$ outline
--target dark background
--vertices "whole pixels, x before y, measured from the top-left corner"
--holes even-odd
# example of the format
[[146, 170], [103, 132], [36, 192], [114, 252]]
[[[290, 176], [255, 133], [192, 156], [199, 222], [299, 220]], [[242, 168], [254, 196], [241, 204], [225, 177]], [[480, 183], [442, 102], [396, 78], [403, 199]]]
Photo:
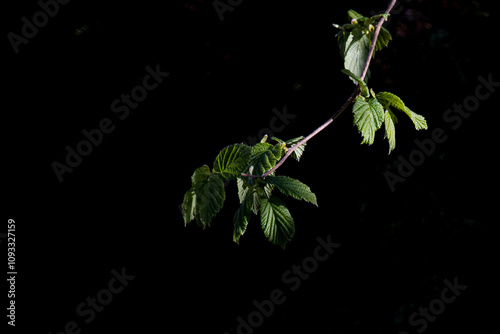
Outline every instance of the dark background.
[[[285, 250], [267, 243], [255, 215], [238, 246], [232, 240], [232, 217], [238, 206], [235, 183], [227, 186], [225, 207], [205, 231], [193, 224], [184, 227], [179, 207], [194, 170], [204, 164], [210, 165], [221, 148], [257, 135], [283, 106], [296, 117], [277, 137], [287, 139], [312, 132], [342, 105], [355, 87], [340, 71], [342, 62], [331, 23], [345, 24], [348, 8], [366, 15], [386, 9], [388, 1], [244, 1], [220, 20], [210, 0], [105, 2], [72, 0], [15, 55], [6, 35], [10, 32], [20, 33], [23, 15], [29, 18], [41, 9], [35, 0], [4, 4], [1, 16], [3, 35], [3, 103], [4, 227], [8, 218], [16, 219], [17, 277], [17, 332], [60, 333], [68, 321], [77, 321], [83, 333], [173, 331], [187, 332], [236, 333], [238, 315], [245, 318], [255, 309], [251, 302], [268, 298], [272, 289], [284, 290], [287, 300], [254, 332], [379, 333], [417, 332], [408, 322], [409, 315], [440, 296], [446, 278], [469, 287], [430, 324], [425, 333], [499, 333], [497, 161], [498, 91], [487, 100], [455, 131], [441, 118], [446, 110], [475, 92], [479, 75], [500, 82], [496, 48], [498, 15], [488, 1], [399, 1], [400, 12], [386, 25], [394, 37], [388, 48], [376, 54], [369, 87], [398, 94], [412, 110], [425, 116], [430, 130], [417, 132], [409, 120], [401, 116], [396, 129], [397, 147], [390, 156], [381, 130], [373, 146], [362, 146], [349, 109], [338, 120], [310, 141], [300, 164], [289, 159], [277, 173], [300, 179], [317, 194], [319, 207], [285, 198], [296, 223], [296, 234]], [[428, 138], [435, 127], [444, 129], [449, 138], [392, 193], [383, 175], [387, 171], [397, 172], [398, 156], [407, 157], [416, 147], [413, 140]], [[116, 127], [60, 184], [50, 164], [64, 161], [66, 144], [74, 148], [83, 139], [82, 130], [95, 128], [102, 118], [110, 118]], [[146, 66], [157, 66], [171, 75], [122, 121], [110, 109], [111, 102], [142, 82]], [[135, 279], [88, 325], [76, 313], [76, 306], [108, 286], [112, 269], [123, 269]], [[318, 238], [329, 236], [342, 246], [293, 292], [281, 279], [283, 273], [313, 254]]]

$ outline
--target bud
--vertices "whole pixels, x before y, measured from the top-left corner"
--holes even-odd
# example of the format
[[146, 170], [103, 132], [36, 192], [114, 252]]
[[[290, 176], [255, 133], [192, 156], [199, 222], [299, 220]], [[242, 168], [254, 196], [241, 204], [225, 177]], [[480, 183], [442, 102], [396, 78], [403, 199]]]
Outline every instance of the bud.
[[351, 22], [351, 24], [355, 25], [359, 24], [358, 23], [357, 19], [352, 19]]
[[374, 32], [375, 31], [375, 27], [374, 26], [370, 24], [369, 26], [369, 30], [370, 32]]

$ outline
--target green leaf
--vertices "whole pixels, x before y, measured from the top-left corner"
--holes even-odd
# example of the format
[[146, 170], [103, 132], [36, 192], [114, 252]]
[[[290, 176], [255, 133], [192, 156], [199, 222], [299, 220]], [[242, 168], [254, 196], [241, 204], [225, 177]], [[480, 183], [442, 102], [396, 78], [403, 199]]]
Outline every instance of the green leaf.
[[350, 20], [354, 19], [358, 19], [363, 18], [363, 15], [362, 15], [351, 9], [351, 10], [348, 11], [348, 16]]
[[368, 88], [366, 84], [361, 78], [350, 71], [346, 69], [342, 69], [341, 72], [347, 75], [356, 82], [360, 85], [361, 91], [363, 96], [365, 97], [369, 97], [370, 94]]
[[240, 204], [245, 200], [247, 193], [249, 189], [247, 182], [246, 182], [241, 178], [237, 178], [238, 198], [239, 196]]
[[278, 159], [273, 152], [273, 146], [268, 143], [259, 143], [254, 145], [251, 153], [249, 165], [254, 166], [253, 173], [255, 175], [261, 175], [265, 173], [269, 170], [274, 167]]
[[192, 188], [186, 192], [182, 205], [182, 212], [185, 224], [186, 225], [191, 221], [194, 219], [195, 210], [196, 206], [196, 197], [195, 193]]
[[209, 166], [203, 166], [196, 170], [192, 177], [197, 181], [193, 183], [193, 188], [195, 192], [196, 200], [196, 208], [195, 217], [197, 221], [203, 228], [208, 225], [209, 226], [212, 219], [220, 210], [222, 208], [225, 198], [224, 183], [219, 174], [207, 174], [206, 171]]
[[204, 165], [195, 170], [195, 171], [191, 177], [192, 183], [193, 188], [207, 181], [208, 178], [211, 174], [209, 167], [206, 165]]
[[274, 190], [274, 185], [270, 184], [265, 184], [263, 188], [262, 188], [265, 194], [265, 197], [270, 198], [273, 190]]
[[386, 110], [384, 114], [385, 136], [388, 140], [389, 144], [389, 155], [393, 149], [394, 149], [396, 145], [395, 132], [395, 123], [397, 123], [397, 119], [395, 115], [389, 110]]
[[398, 96], [389, 92], [379, 92], [376, 96], [379, 101], [384, 107], [384, 108], [389, 110], [392, 106], [399, 110], [407, 114], [410, 118], [414, 124], [417, 130], [428, 129], [427, 123], [424, 117], [410, 110]]
[[[344, 59], [344, 67], [359, 77], [366, 61], [370, 46], [373, 40], [376, 22], [383, 17], [387, 20], [388, 14], [379, 14], [369, 18], [365, 17], [353, 10], [349, 10], [348, 15], [350, 22], [342, 26], [335, 24], [332, 25], [341, 30], [337, 34], [337, 40], [341, 54]], [[378, 51], [387, 45], [392, 38], [390, 32], [382, 26], [375, 46], [375, 51]], [[366, 76], [369, 77], [369, 70]]]
[[304, 200], [318, 206], [316, 197], [314, 193], [310, 189], [308, 186], [298, 180], [285, 176], [267, 176], [264, 181], [269, 184], [275, 185], [283, 194], [287, 195], [299, 200]]
[[291, 216], [289, 211], [283, 203], [275, 195], [270, 198], [261, 198], [260, 210], [261, 224], [262, 229], [267, 239], [272, 243], [281, 246], [283, 249], [287, 243], [291, 240], [295, 232], [295, 228], [293, 219]]
[[[368, 56], [370, 45], [370, 37], [363, 33], [361, 29], [355, 28], [350, 34], [346, 42], [346, 45], [344, 59], [344, 67], [355, 75], [361, 77]], [[350, 79], [352, 80], [356, 83], [354, 79]]]
[[[246, 201], [251, 204], [250, 210], [252, 210], [254, 214], [258, 214], [260, 199], [259, 192], [262, 196], [266, 196], [266, 189], [261, 187], [248, 186], [248, 182], [245, 182], [242, 177], [237, 179], [238, 195], [241, 204], [251, 195], [252, 199]], [[270, 191], [269, 194], [270, 197]]]
[[428, 129], [428, 126], [426, 120], [423, 116], [416, 113], [406, 107], [403, 111], [408, 115], [414, 124], [417, 131], [418, 130]]
[[261, 197], [265, 197], [265, 195], [263, 195], [263, 189], [259, 187], [260, 188], [254, 189], [252, 189], [251, 192], [252, 200], [249, 202], [251, 206], [250, 208], [252, 212], [256, 215], [259, 213], [260, 205], [260, 201]]
[[214, 162], [213, 167], [214, 171], [221, 174], [221, 175], [224, 180], [233, 180], [237, 178], [244, 171], [247, 166], [251, 151], [250, 147], [244, 144], [235, 144], [226, 147], [220, 151]]
[[233, 219], [234, 228], [233, 229], [233, 241], [239, 244], [239, 240], [241, 236], [245, 233], [247, 226], [251, 216], [251, 211], [253, 196], [249, 194], [244, 200], [236, 212]]
[[[305, 147], [307, 143], [306, 142], [302, 144], [297, 148], [293, 151], [291, 155], [295, 160], [300, 161], [300, 159], [303, 153], [304, 153]], [[294, 147], [297, 144], [305, 137], [301, 136], [300, 137], [294, 138], [286, 141], [286, 144], [288, 148]]]
[[[375, 52], [376, 52], [387, 46], [392, 39], [392, 35], [390, 33], [386, 28], [382, 26], [378, 36], [375, 48]], [[370, 36], [373, 37], [373, 34]]]
[[376, 97], [379, 101], [386, 109], [390, 107], [394, 107], [402, 111], [406, 108], [406, 107], [403, 101], [397, 96], [396, 95], [389, 92], [380, 92], [376, 94]]
[[358, 96], [353, 107], [354, 119], [354, 123], [363, 136], [363, 140], [360, 144], [365, 144], [365, 143], [369, 145], [373, 144], [375, 136], [375, 131], [379, 129], [383, 123], [384, 117], [384, 110], [381, 104], [375, 98], [365, 99], [359, 96]]

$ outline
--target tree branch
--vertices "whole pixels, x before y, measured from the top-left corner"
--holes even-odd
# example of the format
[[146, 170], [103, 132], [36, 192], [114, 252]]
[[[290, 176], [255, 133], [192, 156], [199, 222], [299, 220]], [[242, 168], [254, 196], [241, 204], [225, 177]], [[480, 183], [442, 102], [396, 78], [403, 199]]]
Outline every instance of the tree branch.
[[300, 141], [292, 147], [288, 149], [287, 153], [283, 157], [274, 167], [261, 176], [263, 179], [272, 173], [283, 164], [286, 159], [292, 154], [292, 152], [320, 132], [336, 119], [349, 105], [359, 92], [359, 84], [355, 90], [350, 97], [338, 111], [329, 119], [322, 125], [315, 130], [305, 138]]
[[[352, 102], [358, 94], [361, 87], [358, 85], [353, 93], [340, 109], [330, 118], [323, 124], [306, 137], [290, 148], [289, 148], [287, 152], [277, 164], [271, 169], [265, 173], [260, 177], [264, 178], [272, 173], [283, 164], [286, 159], [291, 155], [293, 151], [309, 140], [333, 122]], [[373, 56], [377, 40], [382, 26], [385, 21], [385, 17], [381, 17], [377, 25], [374, 33], [372, 42], [366, 62], [361, 76], [360, 77], [363, 82], [366, 76], [371, 60]], [[392, 0], [385, 12], [386, 15], [391, 11], [396, 4], [397, 0]], [[241, 175], [248, 177], [255, 178], [259, 176], [242, 173]]]

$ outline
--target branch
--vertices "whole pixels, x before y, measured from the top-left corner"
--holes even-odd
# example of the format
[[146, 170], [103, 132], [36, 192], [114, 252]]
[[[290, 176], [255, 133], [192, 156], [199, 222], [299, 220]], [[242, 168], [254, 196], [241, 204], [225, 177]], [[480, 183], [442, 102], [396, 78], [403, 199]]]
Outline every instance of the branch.
[[292, 152], [320, 132], [336, 119], [349, 105], [359, 92], [359, 84], [355, 90], [349, 98], [339, 110], [329, 119], [325, 123], [319, 127], [306, 137], [290, 148], [288, 150], [284, 157], [271, 169], [261, 176], [263, 179], [272, 173], [283, 164], [286, 159], [292, 154]]
[[[306, 137], [290, 148], [280, 161], [271, 169], [265, 173], [260, 177], [264, 178], [272, 173], [283, 164], [286, 159], [291, 155], [293, 151], [309, 140], [333, 122], [351, 103], [358, 94], [361, 87], [358, 85], [353, 93], [340, 109], [329, 119], [323, 124]], [[381, 17], [377, 25], [374, 33], [372, 42], [366, 62], [361, 76], [361, 80], [363, 81], [367, 73], [375, 48], [378, 37], [382, 26], [385, 21], [385, 17]], [[397, 0], [392, 0], [385, 12], [386, 15], [392, 10], [395, 5]], [[247, 177], [256, 178], [260, 176], [242, 173], [241, 175]]]
[[[385, 21], [385, 17], [382, 17], [378, 23], [375, 30], [371, 47], [370, 48], [366, 63], [365, 64], [362, 74], [360, 77], [363, 82], [367, 73], [375, 48], [378, 37], [379, 34], [382, 26]], [[390, 12], [393, 8], [396, 3], [397, 0], [392, 0], [388, 8], [386, 9], [385, 14], [389, 14]]]

